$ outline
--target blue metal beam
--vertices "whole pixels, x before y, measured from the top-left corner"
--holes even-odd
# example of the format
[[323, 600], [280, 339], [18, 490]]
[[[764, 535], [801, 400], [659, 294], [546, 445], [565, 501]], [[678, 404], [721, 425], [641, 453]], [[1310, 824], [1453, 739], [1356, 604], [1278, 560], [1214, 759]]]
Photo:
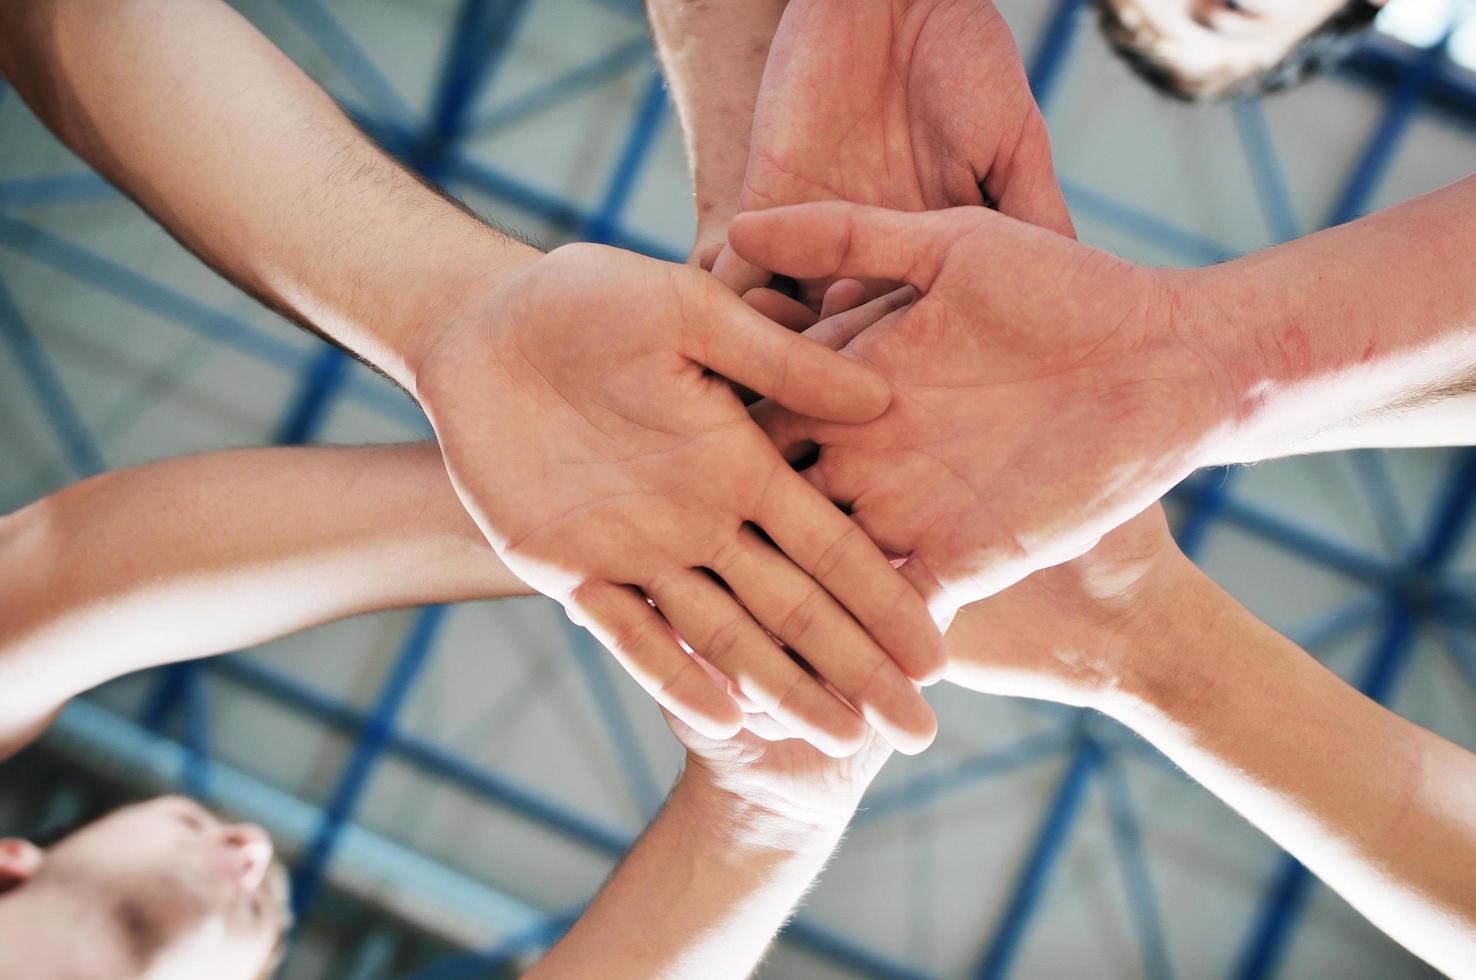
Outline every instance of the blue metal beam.
[[[1453, 472], [1445, 486], [1423, 545], [1406, 575], [1412, 589], [1394, 600], [1385, 631], [1364, 664], [1357, 686], [1363, 693], [1382, 704], [1388, 699], [1402, 668], [1406, 665], [1420, 609], [1410, 605], [1420, 597], [1422, 582], [1449, 561], [1464, 540], [1476, 518], [1476, 449], [1467, 449], [1455, 454]], [[1267, 895], [1233, 974], [1239, 980], [1262, 980], [1273, 975], [1279, 965], [1312, 880], [1304, 865], [1287, 855]]]
[[1393, 561], [1405, 560], [1410, 541], [1409, 525], [1394, 488], [1386, 451], [1379, 449], [1355, 450], [1349, 454], [1355, 474], [1365, 493], [1387, 554]]
[[1445, 58], [1445, 38], [1406, 66], [1366, 147], [1355, 164], [1325, 222], [1328, 227], [1354, 220], [1364, 211], [1388, 168], [1408, 126], [1418, 111], [1425, 93]]
[[1162, 921], [1146, 858], [1143, 852], [1140, 828], [1125, 775], [1117, 761], [1109, 756], [1104, 761], [1099, 785], [1103, 787], [1108, 803], [1115, 848], [1143, 958], [1144, 976], [1152, 980], [1168, 980], [1173, 974], [1162, 925]]
[[25, 321], [8, 288], [0, 281], [0, 332], [27, 381], [58, 439], [73, 470], [80, 476], [96, 475], [106, 469], [104, 461], [80, 415], [75, 408], [50, 360]]
[[1196, 232], [1181, 228], [1153, 215], [1135, 209], [1075, 181], [1063, 178], [1060, 182], [1066, 200], [1072, 209], [1083, 211], [1096, 220], [1122, 231], [1152, 246], [1182, 257], [1188, 262], [1198, 265], [1207, 265], [1227, 261], [1237, 255], [1236, 250]]
[[504, 58], [527, 6], [526, 0], [462, 0], [455, 23], [449, 35], [425, 140], [409, 162], [428, 179], [441, 184], [446, 173], [448, 156], [459, 152], [468, 128], [469, 117], [477, 99]]
[[1050, 872], [1065, 845], [1092, 776], [1102, 760], [1102, 751], [1093, 739], [1083, 734], [1078, 740], [1054, 795], [1046, 810], [1019, 876], [974, 973], [977, 980], [999, 980], [1007, 975], [1017, 956], [1030, 920], [1042, 901]]
[[944, 769], [920, 774], [897, 785], [867, 793], [852, 825], [860, 827], [936, 802], [983, 780], [1013, 772], [1061, 754], [1071, 743], [1069, 736], [1057, 731], [1049, 731], [1029, 736], [1014, 744], [974, 755]]
[[294, 869], [292, 895], [294, 911], [300, 923], [312, 908], [329, 862], [379, 759], [387, 748], [399, 713], [428, 660], [430, 651], [445, 614], [445, 606], [426, 606], [418, 612], [374, 706], [357, 735], [356, 744], [323, 811], [322, 818], [304, 854]]
[[1181, 550], [1192, 559], [1197, 556], [1212, 524], [1221, 514], [1229, 498], [1229, 488], [1239, 471], [1227, 466], [1196, 476], [1199, 492], [1188, 499], [1188, 507], [1174, 531], [1174, 536]]
[[589, 633], [563, 617], [562, 622], [572, 653], [622, 766], [633, 802], [644, 819], [648, 820], [655, 815], [662, 802], [662, 795], [637, 736], [609, 674], [610, 658]]
[[603, 244], [612, 243], [618, 237], [620, 220], [664, 121], [667, 104], [664, 81], [660, 73], [653, 70], [614, 171], [599, 208], [582, 230], [581, 237], [588, 241]]
[[117, 199], [119, 193], [97, 173], [89, 171], [82, 173], [13, 178], [0, 181], [0, 209], [20, 208], [92, 202]]
[[351, 358], [341, 350], [325, 344], [316, 357], [304, 367], [297, 391], [272, 440], [279, 445], [302, 445], [313, 441], [317, 436], [334, 397], [342, 388], [352, 365]]
[[[530, 820], [546, 830], [610, 858], [620, 858], [633, 843], [631, 836], [576, 812], [511, 779], [471, 763], [457, 753], [429, 741], [391, 729], [384, 733], [383, 749], [394, 757], [492, 804]], [[217, 657], [202, 663], [203, 667], [330, 727], [350, 734], [365, 725], [364, 716], [349, 706], [279, 672], [240, 657]], [[802, 919], [792, 922], [783, 936], [804, 948], [831, 959], [842, 957], [848, 965], [876, 967], [872, 975], [883, 977], [916, 977], [916, 973], [860, 948], [844, 938]]]
[[[1304, 865], [1289, 855], [1283, 855], [1275, 878], [1264, 899], [1232, 975], [1239, 980], [1264, 980], [1273, 976], [1282, 961], [1296, 923], [1305, 906], [1313, 880]], [[1381, 702], [1386, 698], [1398, 670], [1407, 660], [1406, 655], [1414, 630], [1414, 618], [1401, 606], [1393, 610], [1389, 625], [1367, 659], [1358, 686], [1364, 693]]]
[[1033, 94], [1042, 111], [1048, 103], [1062, 72], [1081, 18], [1083, 0], [1058, 0], [1029, 60], [1028, 80]]
[[[1217, 505], [1220, 519], [1242, 531], [1259, 538], [1341, 575], [1377, 587], [1385, 587], [1395, 578], [1397, 570], [1393, 565], [1342, 542], [1334, 540], [1226, 494]], [[1191, 504], [1211, 490], [1205, 481], [1192, 477], [1171, 491], [1171, 496]]]
[[279, 0], [279, 5], [309, 37], [362, 97], [369, 100], [377, 114], [389, 117], [403, 125], [417, 117], [415, 112], [347, 30], [318, 0]]
[[1241, 143], [1248, 163], [1270, 237], [1276, 242], [1290, 241], [1300, 236], [1300, 226], [1264, 113], [1258, 99], [1241, 98], [1235, 102], [1233, 111]]
[[484, 116], [468, 126], [468, 136], [485, 137], [551, 108], [590, 89], [615, 79], [637, 64], [648, 62], [651, 58], [650, 42], [644, 35], [618, 46], [597, 60], [578, 67], [534, 89], [492, 109]]

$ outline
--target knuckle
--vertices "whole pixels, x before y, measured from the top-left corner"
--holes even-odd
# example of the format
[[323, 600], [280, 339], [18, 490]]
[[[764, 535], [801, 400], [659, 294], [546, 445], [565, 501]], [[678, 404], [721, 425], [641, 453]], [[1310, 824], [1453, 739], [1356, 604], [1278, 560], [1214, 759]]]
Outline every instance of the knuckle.
[[612, 626], [609, 632], [611, 643], [618, 650], [634, 653], [643, 649], [647, 645], [651, 635], [651, 619], [647, 616], [633, 616], [624, 618]]
[[737, 566], [744, 556], [745, 550], [745, 541], [741, 527], [739, 533], [725, 536], [712, 555], [707, 567], [721, 575], [726, 571], [730, 571]]
[[721, 669], [723, 664], [730, 663], [742, 648], [744, 635], [744, 616], [735, 616], [714, 630], [708, 638], [703, 655], [711, 663]]
[[824, 593], [817, 587], [812, 586], [802, 598], [785, 612], [780, 624], [780, 635], [792, 645], [796, 645], [812, 635], [819, 623], [824, 604]]
[[863, 534], [854, 523], [846, 520], [844, 529], [827, 545], [814, 564], [814, 574], [817, 579], [828, 578], [846, 563], [848, 557], [860, 543], [857, 537]]
[[770, 713], [780, 713], [791, 717], [794, 713], [795, 703], [801, 695], [810, 679], [804, 672], [796, 669], [781, 691], [768, 700], [771, 701], [764, 710]]
[[689, 672], [695, 667], [695, 663], [688, 658], [677, 670], [662, 680], [653, 695], [659, 702], [674, 692], [681, 684]]

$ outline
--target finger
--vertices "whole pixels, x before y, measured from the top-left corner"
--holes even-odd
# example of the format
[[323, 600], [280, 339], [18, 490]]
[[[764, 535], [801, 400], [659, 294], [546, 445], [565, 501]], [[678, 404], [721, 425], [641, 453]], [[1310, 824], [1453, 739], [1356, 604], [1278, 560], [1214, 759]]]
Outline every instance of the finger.
[[931, 616], [941, 631], [946, 632], [951, 624], [960, 607], [940, 581], [935, 577], [924, 561], [914, 556], [904, 561], [897, 569], [907, 579], [926, 602]]
[[940, 678], [946, 659], [943, 641], [921, 596], [895, 570], [875, 544], [852, 521], [796, 474], [774, 479], [775, 489], [766, 494], [753, 520], [791, 560], [834, 596], [913, 680], [928, 684]]
[[741, 729], [744, 716], [739, 706], [720, 686], [707, 677], [698, 663], [681, 649], [661, 617], [634, 588], [597, 581], [579, 587], [567, 607], [572, 620], [587, 629], [614, 655], [621, 666], [663, 707], [704, 736], [715, 739], [729, 739]]
[[688, 259], [688, 264], [694, 264], [705, 271], [711, 272], [718, 256], [725, 247], [725, 241], [714, 241], [697, 246]]
[[810, 308], [794, 299], [768, 287], [762, 287], [750, 290], [743, 294], [743, 299], [749, 306], [770, 319], [793, 331], [803, 331], [815, 325], [819, 318]]
[[668, 621], [681, 633], [696, 653], [729, 679], [756, 707], [830, 756], [845, 757], [860, 749], [867, 728], [861, 717], [796, 664], [743, 606], [706, 574], [695, 570], [681, 570], [651, 583], [647, 590]]
[[876, 371], [789, 330], [748, 307], [737, 297], [715, 288], [699, 299], [704, 307], [698, 315], [682, 318], [684, 353], [699, 364], [801, 414], [837, 422], [862, 423], [883, 413], [892, 395], [887, 382]]
[[745, 722], [745, 728], [760, 738], [772, 742], [789, 740], [797, 737], [768, 715], [760, 713], [751, 713], [746, 715]]
[[1011, 217], [1043, 227], [1075, 239], [1075, 230], [1053, 166], [1049, 137], [1043, 121], [1038, 112], [1033, 115], [1008, 160], [996, 163], [985, 180], [984, 189], [996, 203], [999, 211]]
[[718, 253], [710, 268], [711, 273], [736, 294], [740, 296], [755, 288], [767, 286], [772, 278], [771, 273], [747, 261], [736, 253], [730, 245], [725, 245]]
[[812, 421], [806, 417], [789, 411], [773, 402], [765, 400], [750, 406], [750, 416], [757, 423], [787, 462], [792, 465], [813, 451], [814, 443], [811, 437]]
[[835, 276], [889, 279], [927, 290], [939, 272], [951, 246], [963, 236], [1004, 219], [984, 208], [966, 207], [924, 212], [904, 212], [835, 201], [787, 206], [740, 214], [730, 228], [729, 246], [748, 259], [781, 274], [807, 280]]
[[904, 286], [860, 306], [822, 319], [804, 332], [805, 336], [835, 350], [842, 349], [861, 333], [895, 311], [904, 308], [916, 298], [917, 293], [913, 286]]
[[901, 669], [829, 592], [753, 531], [744, 528], [736, 542], [725, 550], [714, 569], [764, 627], [805, 659], [813, 669], [893, 745], [906, 752], [922, 751], [935, 737], [937, 724], [931, 708]]
[[865, 284], [857, 279], [841, 279], [832, 284], [825, 292], [820, 313], [821, 320], [862, 305], [868, 300], [869, 292]]

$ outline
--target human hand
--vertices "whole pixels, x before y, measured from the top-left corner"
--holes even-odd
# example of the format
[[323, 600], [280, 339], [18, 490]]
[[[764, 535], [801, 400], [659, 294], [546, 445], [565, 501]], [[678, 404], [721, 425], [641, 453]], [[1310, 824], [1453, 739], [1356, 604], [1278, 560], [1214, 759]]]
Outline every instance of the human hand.
[[[755, 113], [740, 206], [744, 211], [804, 202], [836, 199], [913, 211], [992, 203], [1002, 212], [1070, 236], [1073, 228], [1054, 174], [1048, 136], [1008, 26], [989, 0], [953, 3], [942, 0], [791, 0], [772, 44]], [[770, 271], [744, 260], [729, 248], [718, 257], [713, 272], [740, 292], [767, 283]], [[827, 282], [806, 282], [803, 297], [817, 308]], [[701, 243], [709, 246], [714, 237], [709, 231]]]
[[831, 843], [847, 826], [866, 790], [893, 750], [874, 732], [869, 733], [860, 750], [847, 758], [830, 758], [795, 737], [767, 715], [747, 714], [744, 730], [729, 739], [709, 739], [667, 713], [667, 724], [688, 753], [682, 779], [684, 795], [709, 811], [712, 819], [739, 823], [733, 830], [747, 843], [779, 847]]
[[[1028, 697], [1106, 710], [1120, 693], [1137, 690], [1143, 671], [1138, 663], [1144, 630], [1157, 620], [1149, 614], [1154, 604], [1162, 605], [1189, 562], [1171, 538], [1161, 505], [1156, 504], [1105, 536], [1093, 550], [1069, 562], [1035, 572], [1010, 588], [962, 609], [947, 633], [950, 661], [946, 680], [983, 693]], [[1156, 674], [1172, 674], [1159, 664]]]
[[1145, 508], [1215, 452], [1209, 447], [1227, 419], [1224, 387], [1187, 311], [1187, 274], [1139, 267], [1061, 236], [981, 208], [912, 214], [832, 202], [741, 214], [732, 227], [732, 245], [749, 260], [793, 277], [867, 276], [908, 281], [922, 296], [863, 332], [845, 350], [889, 377], [895, 397], [883, 416], [864, 424], [832, 424], [783, 410], [770, 413], [764, 424], [781, 449], [792, 454], [809, 441], [819, 445], [819, 457], [806, 476], [836, 502], [886, 551], [910, 558], [900, 569], [927, 596], [937, 620], [1030, 574], [1083, 554], [1105, 533]]
[[[901, 749], [918, 752], [930, 742], [937, 723], [909, 679], [928, 680], [942, 672], [942, 644], [922, 601], [859, 529], [791, 470], [748, 416], [728, 381], [747, 386], [796, 411], [858, 423], [883, 411], [890, 394], [877, 374], [758, 315], [706, 273], [599, 246], [579, 245], [556, 249], [492, 290], [434, 341], [416, 374], [416, 388], [435, 427], [457, 493], [507, 566], [529, 585], [563, 603], [573, 620], [589, 627], [661, 705], [710, 737], [729, 737], [743, 721], [739, 705], [675, 642], [667, 623], [760, 708], [830, 754], [851, 754], [864, 742], [868, 722]], [[769, 634], [802, 655], [844, 702], [793, 662]]]

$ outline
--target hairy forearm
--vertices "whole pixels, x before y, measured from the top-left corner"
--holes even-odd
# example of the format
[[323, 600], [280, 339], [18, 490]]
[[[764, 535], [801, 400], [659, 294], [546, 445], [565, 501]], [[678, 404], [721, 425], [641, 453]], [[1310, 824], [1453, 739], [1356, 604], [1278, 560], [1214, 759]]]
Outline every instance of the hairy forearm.
[[571, 931], [527, 974], [532, 978], [700, 978], [714, 980], [749, 977], [788, 917], [819, 874], [841, 836], [839, 831], [796, 826], [788, 833], [779, 832], [738, 801], [713, 789], [689, 766], [662, 811], [617, 869]]
[[1230, 421], [1213, 451], [1217, 462], [1241, 462], [1308, 450], [1469, 442], [1476, 425], [1476, 215], [1476, 176], [1364, 219], [1188, 276], [1188, 331], [1215, 367], [1225, 391]]
[[80, 482], [0, 520], [0, 753], [8, 735], [86, 689], [135, 669], [244, 647], [341, 617], [384, 608], [529, 593], [494, 555], [455, 496], [434, 443], [388, 447], [252, 449], [197, 455], [121, 470]]
[[1186, 562], [1181, 584], [1138, 623], [1137, 673], [1105, 707], [1144, 736], [1203, 785], [1253, 822], [1387, 933], [1440, 969], [1457, 975], [1476, 962], [1476, 896], [1471, 887], [1471, 869], [1476, 866], [1476, 756], [1399, 717], [1352, 689], [1298, 648], [1255, 618]]
[[683, 129], [693, 179], [698, 228], [697, 247], [721, 242], [727, 223], [736, 212], [747, 161], [753, 117], [769, 47], [788, 0], [741, 0], [729, 3], [698, 3], [693, 0], [647, 0], [647, 9], [658, 52]]
[[189, 248], [233, 281], [285, 313], [323, 332], [375, 364], [410, 389], [425, 330], [455, 312], [457, 302], [508, 264], [528, 261], [531, 253], [428, 189], [365, 138], [318, 86], [236, 12], [219, 0], [31, 0], [0, 5], [0, 68], [36, 112], [70, 147], [141, 204]]

